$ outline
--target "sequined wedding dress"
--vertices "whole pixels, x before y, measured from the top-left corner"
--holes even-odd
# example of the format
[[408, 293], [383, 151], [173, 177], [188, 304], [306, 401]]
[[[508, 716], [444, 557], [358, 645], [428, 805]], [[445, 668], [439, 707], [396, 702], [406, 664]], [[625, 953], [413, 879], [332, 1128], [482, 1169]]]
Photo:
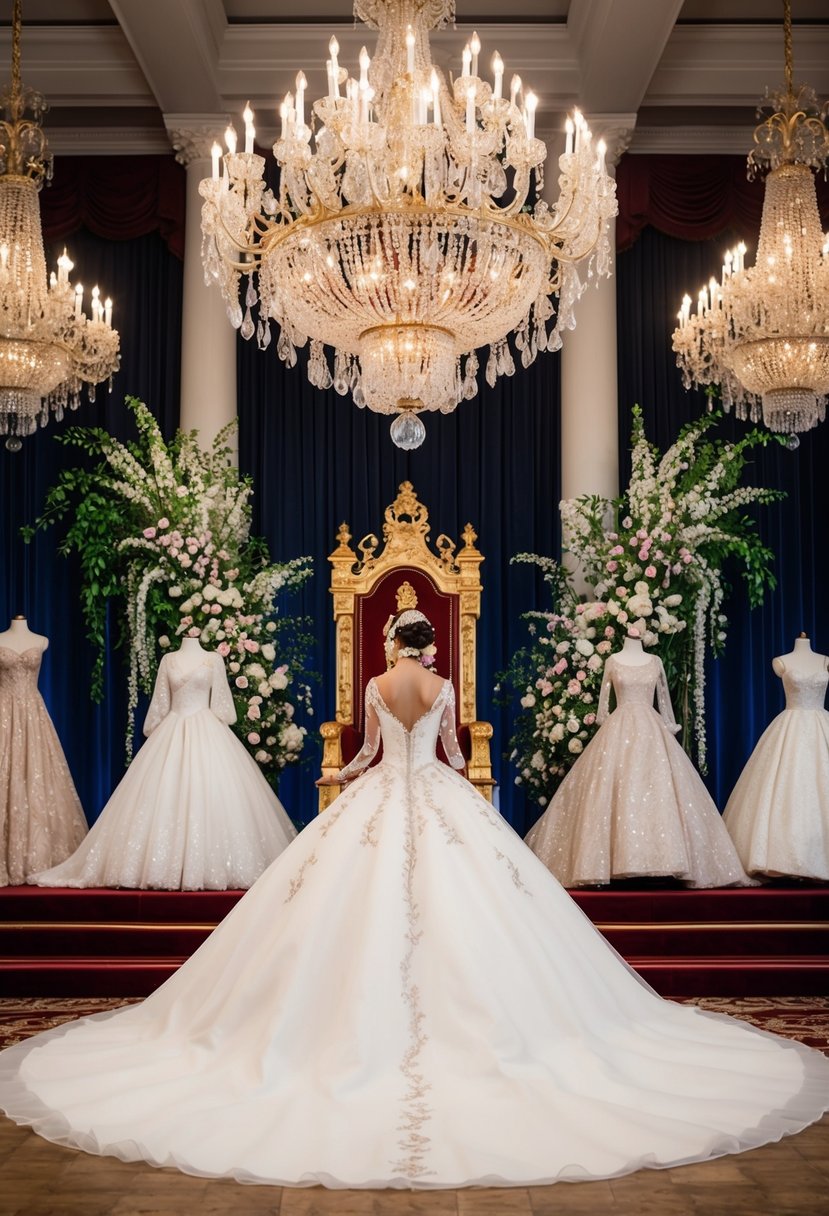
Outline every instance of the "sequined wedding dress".
[[766, 729], [744, 769], [726, 807], [723, 819], [734, 841], [741, 860], [748, 873], [791, 876], [829, 881], [829, 713], [823, 708], [829, 675], [825, 667], [809, 672], [783, 667], [782, 676], [787, 706]]
[[[750, 884], [723, 821], [694, 766], [673, 735], [677, 730], [662, 662], [652, 654], [640, 663], [625, 662], [613, 655], [607, 659], [597, 715], [600, 728], [559, 787], [544, 814], [527, 835], [526, 842], [565, 887], [604, 884], [619, 878], [672, 876], [695, 888]], [[608, 714], [611, 685], [616, 694], [617, 708]], [[660, 713], [652, 708], [655, 691]]]
[[31, 884], [53, 887], [114, 887], [200, 890], [249, 888], [297, 833], [255, 762], [228, 726], [235, 721], [235, 709], [220, 655], [205, 651], [199, 664], [192, 668], [175, 653], [163, 656], [143, 731], [148, 737], [78, 851], [60, 865], [30, 877]]
[[0, 838], [0, 886], [24, 884], [30, 874], [61, 861], [72, 853], [86, 835], [87, 825], [61, 745], [37, 685], [43, 651], [41, 646], [19, 651], [0, 645]]
[[390, 712], [372, 681], [366, 696], [367, 743], [349, 772], [370, 762], [382, 733], [383, 757], [301, 833], [188, 962], [143, 1004], [65, 1025], [0, 1053], [0, 1108], [50, 1140], [94, 1153], [176, 1167], [188, 1173], [286, 1185], [417, 1188], [524, 1184], [616, 1176], [636, 1169], [703, 1160], [776, 1140], [816, 1120], [829, 1106], [829, 1059], [798, 1044], [757, 1031], [735, 1020], [663, 1001], [625, 965], [506, 822], [460, 775], [435, 759], [438, 733], [453, 765], [463, 764], [454, 735], [452, 685], [442, 683], [432, 707], [409, 730]]

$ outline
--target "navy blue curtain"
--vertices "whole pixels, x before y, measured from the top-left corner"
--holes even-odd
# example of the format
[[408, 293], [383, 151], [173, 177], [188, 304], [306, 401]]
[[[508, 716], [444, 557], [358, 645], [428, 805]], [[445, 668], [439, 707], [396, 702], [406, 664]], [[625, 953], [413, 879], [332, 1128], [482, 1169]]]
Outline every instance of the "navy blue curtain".
[[[755, 510], [763, 540], [776, 555], [777, 588], [758, 609], [750, 610], [740, 578], [731, 577], [733, 592], [725, 608], [730, 624], [725, 654], [710, 666], [708, 674], [709, 788], [722, 809], [764, 726], [783, 708], [783, 688], [771, 669], [771, 658], [788, 650], [801, 629], [810, 635], [814, 649], [829, 652], [829, 628], [824, 607], [829, 589], [829, 574], [821, 553], [826, 544], [821, 534], [829, 514], [829, 425], [825, 424], [802, 436], [800, 446], [793, 452], [775, 443], [757, 451], [746, 478], [753, 484], [782, 489], [787, 495], [785, 501]], [[631, 405], [641, 404], [648, 436], [663, 449], [674, 440], [681, 425], [707, 408], [704, 393], [684, 390], [669, 342], [682, 296], [686, 291], [693, 296], [712, 275], [718, 278], [724, 251], [738, 234], [726, 231], [716, 238], [698, 242], [682, 241], [646, 226], [632, 247], [618, 256], [620, 484], [626, 485], [630, 471], [629, 434]], [[723, 437], [741, 436], [748, 424], [727, 415], [718, 428]]]
[[[478, 637], [478, 717], [494, 723], [493, 757], [502, 811], [518, 830], [528, 828], [538, 809], [525, 807], [523, 794], [513, 786], [514, 773], [502, 756], [509, 737], [508, 714], [493, 704], [494, 678], [526, 636], [519, 616], [539, 601], [539, 583], [532, 568], [509, 565], [511, 556], [523, 550], [555, 555], [559, 545], [559, 359], [543, 354], [529, 370], [498, 381], [493, 390], [483, 382], [478, 396], [447, 416], [424, 415], [428, 434], [421, 449], [406, 454], [391, 443], [388, 419], [356, 408], [349, 399], [313, 388], [306, 379], [303, 361], [293, 369], [285, 368], [271, 347], [266, 353], [240, 340], [237, 365], [240, 424], [240, 466], [254, 477], [254, 529], [267, 537], [275, 561], [306, 554], [313, 556], [315, 575], [292, 606], [311, 617], [316, 641], [311, 663], [322, 678], [315, 698], [319, 722], [332, 718], [334, 710], [334, 631], [327, 559], [339, 524], [346, 520], [355, 539], [381, 529], [384, 508], [396, 497], [398, 484], [408, 478], [429, 510], [432, 540], [442, 532], [456, 539], [467, 521], [473, 523], [485, 561], [481, 570], [484, 587]], [[293, 817], [306, 821], [315, 814], [319, 748], [313, 747], [309, 765], [282, 775], [279, 793]]]
[[77, 268], [72, 276], [89, 290], [96, 282], [114, 301], [114, 321], [121, 338], [121, 367], [110, 394], [100, 385], [95, 404], [87, 404], [25, 440], [19, 454], [0, 449], [0, 629], [13, 614], [25, 614], [32, 629], [49, 637], [51, 643], [44, 657], [39, 685], [60, 737], [87, 816], [93, 822], [123, 772], [126, 693], [126, 657], [111, 648], [106, 671], [106, 696], [101, 706], [91, 704], [88, 681], [93, 655], [85, 636], [79, 600], [77, 563], [59, 555], [60, 527], [39, 534], [29, 546], [20, 539], [19, 527], [33, 522], [42, 509], [46, 493], [63, 467], [82, 462], [83, 455], [56, 442], [55, 436], [69, 424], [102, 425], [122, 440], [136, 436], [124, 406], [124, 395], [140, 396], [155, 412], [167, 436], [173, 433], [178, 423], [182, 280], [182, 264], [156, 232], [123, 241], [107, 240], [79, 230], [46, 251], [49, 266], [65, 244]]

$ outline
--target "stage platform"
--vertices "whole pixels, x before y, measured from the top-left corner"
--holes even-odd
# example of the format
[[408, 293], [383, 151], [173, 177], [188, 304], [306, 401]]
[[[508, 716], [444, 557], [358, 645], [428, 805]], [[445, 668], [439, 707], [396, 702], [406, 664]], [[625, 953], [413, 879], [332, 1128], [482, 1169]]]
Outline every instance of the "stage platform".
[[[655, 989], [665, 996], [829, 995], [829, 886], [785, 885], [749, 889], [698, 891], [653, 886], [636, 888], [627, 884], [622, 888], [572, 892], [577, 903], [615, 948]], [[0, 887], [0, 992], [7, 996], [143, 996], [154, 990], [182, 964], [245, 893], [241, 892], [180, 892], [44, 889], [33, 887]]]

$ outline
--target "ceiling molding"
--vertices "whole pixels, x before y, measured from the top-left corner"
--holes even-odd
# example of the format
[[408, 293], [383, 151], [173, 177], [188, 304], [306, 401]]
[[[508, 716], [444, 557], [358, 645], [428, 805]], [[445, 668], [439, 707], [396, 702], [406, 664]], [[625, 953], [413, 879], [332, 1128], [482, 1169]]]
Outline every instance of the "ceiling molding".
[[745, 125], [713, 127], [685, 126], [649, 126], [646, 120], [636, 127], [629, 151], [634, 154], [675, 154], [698, 155], [709, 154], [746, 156], [751, 146], [751, 128]]

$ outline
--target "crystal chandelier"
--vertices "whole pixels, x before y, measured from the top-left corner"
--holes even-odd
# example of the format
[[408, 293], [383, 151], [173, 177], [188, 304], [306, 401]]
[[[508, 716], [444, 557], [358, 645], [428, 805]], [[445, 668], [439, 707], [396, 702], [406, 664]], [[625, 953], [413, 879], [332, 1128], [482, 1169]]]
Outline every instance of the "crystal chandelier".
[[69, 273], [74, 266], [64, 251], [48, 284], [37, 193], [52, 174], [52, 156], [40, 124], [47, 107], [42, 96], [20, 84], [21, 0], [15, 0], [13, 15], [11, 84], [0, 95], [3, 119], [0, 123], [0, 435], [7, 435], [6, 448], [18, 452], [23, 438], [48, 421], [50, 409], [59, 420], [66, 405], [77, 409], [81, 387], [86, 383], [90, 399], [94, 399], [94, 385], [115, 373], [119, 364], [119, 336], [111, 327], [112, 301], [101, 301], [98, 287], [92, 289], [91, 320], [83, 313], [83, 287], [70, 284]]
[[[536, 98], [515, 75], [505, 96], [504, 63], [494, 54], [492, 85], [479, 76], [480, 41], [475, 34], [463, 51], [462, 72], [448, 83], [430, 59], [429, 32], [454, 19], [454, 0], [355, 0], [354, 15], [380, 31], [375, 59], [360, 51], [358, 80], [339, 65], [337, 39], [329, 41], [328, 95], [307, 108], [303, 71], [281, 107], [282, 132], [273, 149], [281, 171], [278, 197], [265, 187], [263, 158], [254, 153], [253, 113], [246, 107], [244, 151], [237, 151], [235, 129], [226, 131], [227, 151], [213, 147], [213, 176], [202, 182], [205, 278], [220, 284], [231, 322], [263, 349], [270, 343], [270, 319], [279, 325], [277, 352], [291, 367], [309, 338], [308, 378], [314, 386], [352, 394], [355, 405], [393, 416], [392, 437], [400, 447], [415, 448], [426, 435], [420, 411], [448, 412], [477, 393], [478, 348], [489, 345], [485, 372], [488, 383], [516, 371], [509, 334], [525, 368], [540, 351], [558, 349], [588, 276], [610, 274], [609, 222], [616, 213], [615, 185], [605, 168], [603, 142], [595, 145], [580, 113], [567, 120], [566, 150], [559, 160], [559, 199], [553, 209], [539, 199], [545, 144], [534, 136]], [[258, 324], [250, 310], [258, 303]]]
[[829, 159], [829, 133], [825, 124], [827, 105], [820, 108], [812, 88], [793, 85], [791, 13], [790, 0], [784, 0], [785, 91], [770, 94], [772, 112], [754, 131], [754, 146], [748, 158], [748, 178], [767, 171], [760, 235], [755, 266], [746, 268], [744, 242], [726, 253], [720, 284], [713, 277], [700, 293], [694, 315], [689, 295], [684, 297], [672, 341], [685, 386], [720, 384], [724, 409], [734, 408], [739, 418], [763, 419], [770, 430], [790, 434], [790, 446], [797, 446], [796, 433], [810, 429], [824, 419], [829, 382], [829, 240], [821, 230], [813, 171], [826, 170]]

